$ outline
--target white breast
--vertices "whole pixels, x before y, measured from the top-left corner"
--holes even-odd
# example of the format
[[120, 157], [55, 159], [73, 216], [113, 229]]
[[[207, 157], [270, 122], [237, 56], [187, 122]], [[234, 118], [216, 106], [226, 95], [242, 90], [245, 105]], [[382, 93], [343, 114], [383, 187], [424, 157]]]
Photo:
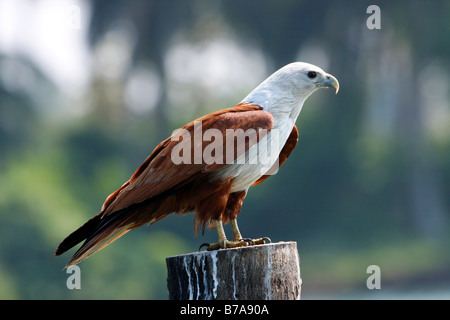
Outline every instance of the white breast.
[[248, 189], [256, 181], [268, 171], [278, 159], [280, 152], [287, 140], [295, 123], [289, 118], [284, 119], [286, 120], [276, 122], [274, 128], [257, 144], [253, 146], [243, 155], [236, 159], [235, 163], [229, 165], [217, 171], [214, 175], [218, 178], [223, 179], [234, 178], [234, 182], [232, 187], [231, 192], [236, 192]]
[[[291, 82], [285, 73], [289, 71], [282, 68], [267, 79], [251, 92], [242, 102], [253, 104], [260, 106], [263, 110], [271, 113], [274, 119], [274, 126], [266, 137], [257, 144], [248, 150], [245, 156], [238, 158], [235, 164], [231, 164], [217, 171], [215, 175], [219, 178], [235, 178], [231, 191], [235, 192], [247, 189], [263, 175], [267, 172], [278, 159], [281, 150], [284, 146], [295, 124], [295, 122], [302, 108], [304, 102], [312, 91], [294, 90]], [[260, 153], [264, 151], [265, 147], [269, 147], [265, 154], [269, 157], [267, 159]], [[248, 155], [253, 155], [249, 159]]]

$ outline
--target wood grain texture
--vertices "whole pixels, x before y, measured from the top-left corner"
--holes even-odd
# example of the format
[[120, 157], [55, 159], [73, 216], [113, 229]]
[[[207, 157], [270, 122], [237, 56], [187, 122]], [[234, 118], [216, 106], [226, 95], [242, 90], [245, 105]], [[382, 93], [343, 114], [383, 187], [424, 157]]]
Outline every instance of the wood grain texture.
[[205, 251], [170, 257], [166, 259], [168, 274], [167, 282], [169, 294], [169, 299], [174, 300], [299, 300], [301, 292], [300, 261], [296, 242], [280, 242], [261, 245], [213, 251]]

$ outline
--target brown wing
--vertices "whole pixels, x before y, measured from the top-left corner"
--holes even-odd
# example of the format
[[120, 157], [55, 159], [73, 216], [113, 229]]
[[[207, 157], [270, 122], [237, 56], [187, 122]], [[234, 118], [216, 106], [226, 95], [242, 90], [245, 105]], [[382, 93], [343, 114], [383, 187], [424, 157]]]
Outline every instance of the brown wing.
[[[201, 161], [201, 163], [182, 163], [177, 165], [173, 163], [171, 154], [176, 146], [182, 142], [175, 134], [171, 137], [165, 140], [159, 145], [122, 187], [107, 198], [102, 209], [104, 216], [133, 204], [139, 203], [168, 191], [179, 188], [200, 177], [226, 166], [226, 147], [223, 148], [223, 160], [210, 164]], [[249, 129], [266, 129], [265, 134], [272, 128], [274, 119], [271, 114], [254, 105], [241, 104], [236, 107], [219, 111], [200, 118], [188, 124], [180, 129], [194, 137], [195, 123], [202, 123], [202, 134], [209, 129], [215, 129], [220, 131], [223, 138], [222, 144], [225, 145], [229, 129], [241, 129], [245, 131]], [[196, 146], [194, 145], [195, 139], [191, 139], [191, 161], [194, 161]], [[241, 152], [247, 151], [251, 144], [247, 144]], [[234, 160], [239, 154], [236, 149]], [[203, 142], [204, 148], [209, 142]], [[257, 143], [262, 136], [258, 136]]]
[[[167, 208], [158, 208], [161, 200], [166, 196], [174, 193], [179, 189], [204, 176], [227, 165], [226, 160], [213, 163], [181, 163], [177, 165], [172, 161], [171, 153], [178, 144], [182, 142], [176, 135], [161, 142], [125, 184], [120, 188], [107, 197], [101, 212], [67, 237], [59, 246], [55, 253], [58, 256], [85, 239], [87, 239], [83, 245], [75, 254], [68, 265], [78, 263], [118, 238], [131, 229], [148, 222], [156, 221], [167, 215]], [[226, 109], [207, 115], [188, 124], [182, 128], [192, 136], [196, 127], [195, 124], [201, 121], [203, 133], [209, 129], [219, 130], [225, 142], [228, 133], [227, 129], [241, 129], [245, 131], [249, 129], [266, 129], [265, 134], [269, 132], [273, 125], [274, 120], [271, 114], [262, 110], [258, 105], [240, 104], [233, 108]], [[149, 215], [140, 208], [141, 204], [153, 201], [158, 202], [152, 207], [153, 212]], [[240, 153], [247, 151], [251, 146], [250, 142], [246, 142], [245, 148]], [[190, 149], [193, 154], [195, 150], [194, 139], [192, 139]], [[241, 154], [235, 149], [235, 159]], [[258, 132], [259, 136], [257, 142], [262, 138], [262, 133]], [[223, 154], [224, 159], [226, 151], [224, 147]]]
[[275, 174], [279, 167], [284, 163], [291, 153], [296, 146], [298, 141], [299, 133], [297, 127], [294, 125], [290, 135], [287, 140], [279, 155], [278, 162], [275, 162], [274, 166], [269, 169], [267, 173], [260, 178], [254, 183], [251, 185], [256, 185], [262, 182], [269, 177], [274, 174]]

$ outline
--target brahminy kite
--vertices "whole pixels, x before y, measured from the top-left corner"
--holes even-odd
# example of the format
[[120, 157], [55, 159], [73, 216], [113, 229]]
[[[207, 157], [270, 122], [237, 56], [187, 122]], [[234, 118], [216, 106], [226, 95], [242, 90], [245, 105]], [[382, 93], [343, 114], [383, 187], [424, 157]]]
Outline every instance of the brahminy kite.
[[[339, 87], [338, 80], [318, 67], [308, 63], [296, 62], [282, 67], [259, 85], [236, 106], [206, 115], [186, 125], [158, 145], [131, 177], [117, 190], [107, 197], [100, 212], [63, 240], [54, 255], [60, 255], [79, 243], [85, 241], [66, 266], [77, 264], [103, 248], [129, 231], [145, 224], [151, 224], [173, 213], [181, 214], [195, 213], [194, 225], [196, 233], [200, 226], [216, 227], [218, 234], [218, 242], [208, 245], [207, 250], [212, 250], [265, 243], [268, 238], [246, 239], [241, 236], [236, 220], [248, 190], [252, 186], [262, 182], [275, 172], [285, 161], [297, 144], [298, 132], [295, 122], [306, 99], [319, 88], [335, 88], [337, 94]], [[227, 240], [222, 224], [231, 222], [233, 233], [233, 240]]]

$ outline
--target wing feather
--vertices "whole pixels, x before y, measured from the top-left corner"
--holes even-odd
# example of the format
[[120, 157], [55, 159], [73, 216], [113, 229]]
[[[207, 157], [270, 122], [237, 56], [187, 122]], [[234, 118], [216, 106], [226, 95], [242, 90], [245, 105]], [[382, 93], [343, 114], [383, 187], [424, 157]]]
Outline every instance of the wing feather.
[[[225, 160], [214, 163], [182, 163], [177, 165], [172, 161], [171, 153], [180, 140], [171, 136], [159, 144], [128, 180], [117, 190], [108, 196], [103, 205], [101, 212], [84, 225], [67, 237], [59, 246], [55, 254], [60, 255], [85, 239], [84, 243], [69, 262], [69, 265], [78, 263], [109, 244], [130, 230], [148, 222], [152, 223], [164, 217], [177, 207], [182, 213], [196, 206], [191, 203], [178, 204], [169, 209], [160, 207], [167, 203], [165, 199], [173, 199], [173, 195], [184, 187], [227, 165]], [[273, 126], [274, 120], [270, 113], [262, 110], [260, 106], [248, 104], [240, 104], [235, 107], [218, 111], [200, 118], [181, 128], [193, 134], [196, 121], [201, 121], [203, 133], [209, 129], [216, 129], [220, 131], [225, 142], [228, 133], [227, 129], [241, 129], [245, 131], [249, 129], [266, 129], [266, 135]], [[250, 142], [246, 142], [245, 149], [240, 151], [245, 152], [252, 146]], [[235, 159], [240, 156], [239, 151], [233, 153]], [[195, 148], [191, 140], [191, 147], [192, 153]], [[226, 155], [226, 150], [223, 150], [223, 160]], [[257, 142], [264, 136], [259, 134]], [[184, 204], [185, 208], [179, 207]]]
[[297, 144], [299, 136], [298, 128], [294, 125], [293, 129], [292, 129], [291, 133], [282, 149], [279, 156], [278, 161], [276, 161], [274, 165], [276, 167], [272, 167], [268, 170], [266, 174], [262, 176], [256, 182], [252, 184], [252, 186], [256, 185], [262, 182], [275, 173], [278, 169], [287, 159]]
[[[108, 197], [103, 207], [103, 214], [107, 215], [113, 212], [127, 207], [132, 204], [139, 203], [168, 191], [174, 191], [194, 180], [228, 165], [225, 160], [210, 164], [203, 162], [198, 164], [192, 163], [183, 163], [176, 165], [172, 162], [171, 153], [174, 148], [180, 141], [172, 136], [160, 143], [133, 175], [123, 186]], [[201, 121], [203, 133], [209, 129], [218, 129], [226, 141], [227, 129], [267, 129], [266, 133], [273, 127], [273, 118], [271, 114], [263, 110], [258, 106], [246, 104], [245, 105], [240, 104], [234, 108], [226, 109], [213, 113], [198, 119], [195, 121]], [[195, 120], [182, 128], [193, 135]], [[191, 150], [194, 151], [193, 138], [191, 141]], [[251, 145], [247, 145], [244, 151], [248, 150]], [[238, 155], [236, 151], [234, 154], [236, 159]], [[226, 151], [224, 147], [224, 156]]]

